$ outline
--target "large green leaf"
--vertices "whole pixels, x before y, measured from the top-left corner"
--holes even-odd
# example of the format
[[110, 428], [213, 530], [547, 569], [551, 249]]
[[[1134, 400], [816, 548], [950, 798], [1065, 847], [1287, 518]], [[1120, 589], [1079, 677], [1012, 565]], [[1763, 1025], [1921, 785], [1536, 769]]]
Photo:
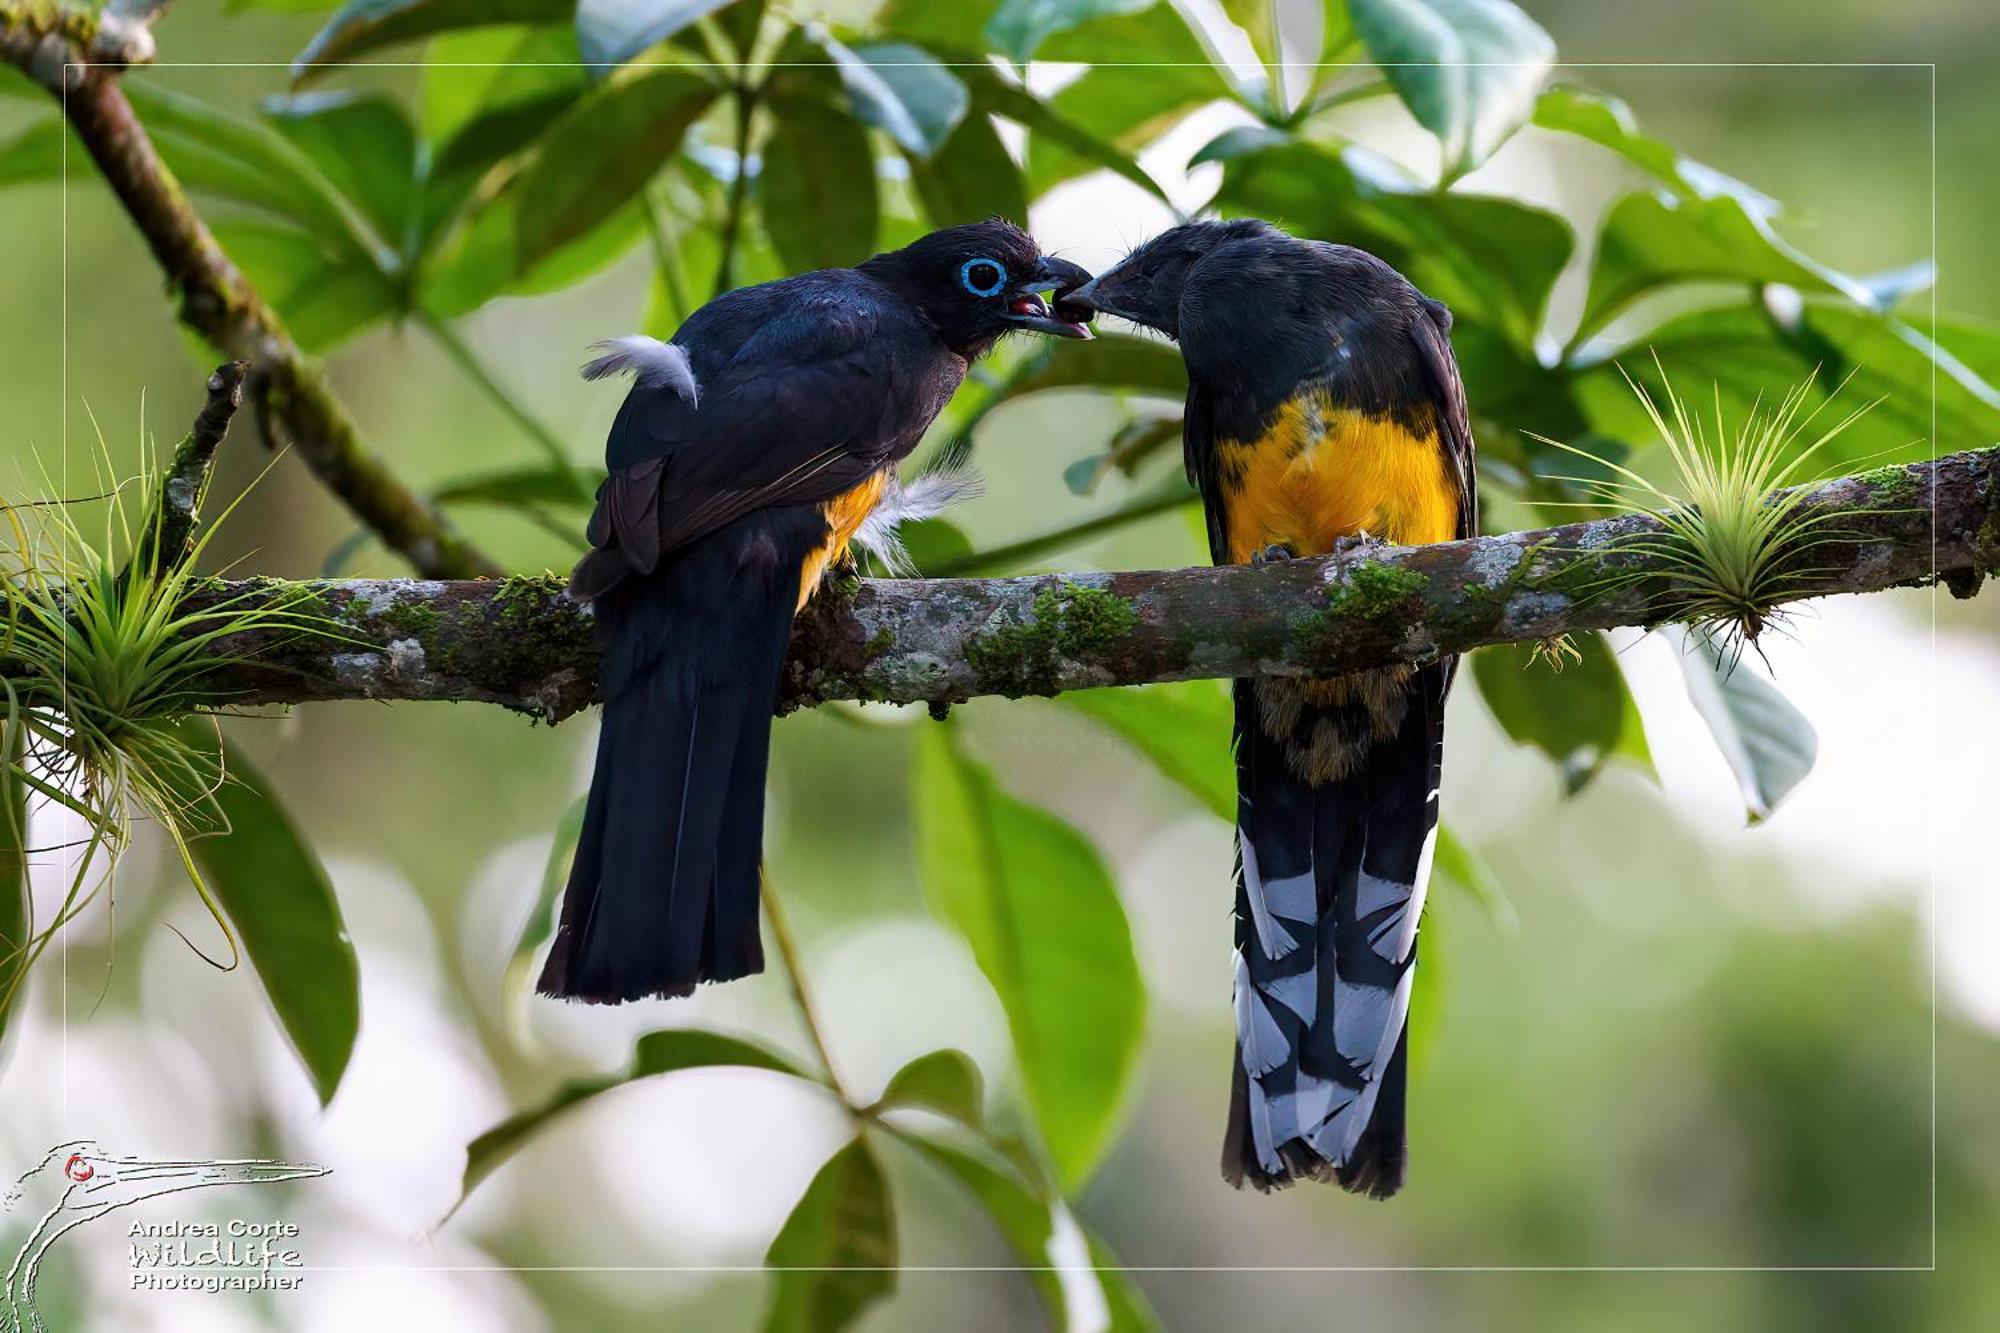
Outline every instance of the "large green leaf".
[[1509, 0], [1349, 0], [1348, 7], [1355, 31], [1418, 122], [1440, 139], [1447, 181], [1478, 166], [1533, 114], [1537, 97], [1555, 56], [1555, 43], [1535, 21]]
[[60, 119], [48, 119], [30, 125], [12, 138], [0, 144], [0, 186], [60, 180], [62, 175], [63, 129]]
[[990, 47], [1020, 63], [1028, 62], [1047, 38], [1103, 17], [1135, 14], [1153, 8], [1157, 0], [1001, 0], [984, 26], [984, 39]]
[[929, 160], [913, 155], [909, 158], [912, 186], [930, 222], [941, 227], [973, 222], [996, 216], [1026, 223], [1028, 203], [1022, 175], [987, 115], [980, 113], [967, 116]]
[[306, 351], [322, 353], [362, 329], [396, 312], [401, 301], [393, 283], [372, 265], [357, 261], [351, 253], [334, 250], [318, 237], [284, 222], [248, 216], [218, 218], [210, 227], [234, 263], [283, 318], [289, 331]]
[[642, 201], [635, 200], [614, 212], [609, 219], [524, 269], [519, 228], [522, 199], [517, 188], [510, 189], [477, 210], [440, 246], [438, 254], [425, 266], [420, 303], [430, 313], [447, 318], [463, 314], [500, 294], [529, 295], [568, 287], [613, 263], [648, 235], [649, 221]]
[[601, 71], [626, 62], [653, 45], [672, 36], [725, 5], [730, 0], [578, 0], [575, 22], [581, 56], [592, 66]]
[[1145, 994], [1123, 909], [1101, 858], [1071, 826], [1000, 791], [984, 768], [959, 752], [948, 724], [926, 730], [915, 771], [918, 853], [927, 895], [937, 913], [962, 933], [1005, 1010], [1029, 1105], [1065, 1182], [1081, 1183], [1108, 1145], [1137, 1059]]
[[856, 115], [864, 122], [889, 134], [905, 151], [923, 157], [937, 151], [965, 117], [971, 101], [965, 84], [927, 51], [906, 43], [878, 43], [861, 46], [849, 51], [830, 39], [825, 45], [849, 93]]
[[576, 0], [349, 0], [292, 64], [293, 79], [302, 82], [325, 68], [388, 46], [462, 28], [504, 24], [568, 21]]
[[449, 140], [477, 119], [504, 107], [540, 102], [559, 91], [574, 97], [589, 89], [592, 83], [582, 68], [574, 26], [566, 21], [527, 26], [517, 25], [451, 30], [434, 37], [426, 46], [418, 118], [425, 138], [437, 145]]
[[1776, 236], [1766, 219], [1735, 197], [1724, 195], [1698, 199], [1676, 199], [1651, 193], [1634, 193], [1615, 204], [1602, 225], [1584, 309], [1575, 338], [1580, 342], [1640, 297], [1669, 286], [1696, 281], [1734, 281], [1753, 284], [1782, 283], [1808, 292], [1841, 294], [1861, 304], [1870, 303], [1870, 293], [1859, 284], [1803, 256]]
[[657, 172], [677, 154], [683, 135], [718, 95], [716, 86], [704, 73], [670, 65], [613, 83], [599, 93], [579, 102], [548, 132], [534, 162], [518, 181], [518, 266], [521, 271], [596, 228], [623, 205], [635, 199]]
[[1557, 764], [1567, 792], [1574, 794], [1589, 782], [1612, 755], [1626, 754], [1650, 769], [1636, 712], [1613, 650], [1602, 632], [1591, 631], [1572, 636], [1571, 641], [1581, 658], [1556, 670], [1536, 656], [1533, 645], [1520, 644], [1491, 646], [1472, 653], [1473, 673], [1485, 703], [1512, 741], [1537, 747]]
[[1243, 139], [1244, 152], [1223, 153], [1227, 174], [1216, 201], [1227, 214], [1262, 216], [1285, 225], [1296, 234], [1357, 245], [1393, 264], [1429, 295], [1446, 303], [1458, 318], [1492, 325], [1516, 348], [1532, 348], [1550, 292], [1570, 254], [1574, 240], [1566, 223], [1554, 214], [1499, 197], [1422, 190], [1389, 164], [1356, 148], [1337, 154], [1308, 143]]
[[1724, 420], [1733, 426], [1743, 422], [1760, 396], [1767, 406], [1775, 395], [1813, 375], [1806, 410], [1820, 406], [1843, 382], [1846, 388], [1820, 421], [1874, 401], [1872, 409], [1815, 455], [1815, 464], [1834, 471], [1926, 457], [1930, 451], [1934, 397], [1939, 447], [1948, 451], [2000, 439], [2000, 392], [1954, 356], [1941, 356], [1924, 335], [1901, 320], [1832, 301], [1807, 302], [1787, 321], [1775, 317], [1762, 305], [1749, 303], [1689, 312], [1652, 329], [1609, 361], [1591, 366], [1575, 377], [1575, 386], [1596, 431], [1636, 442], [1651, 440], [1651, 428], [1620, 372], [1628, 373], [1659, 400], [1664, 390], [1655, 355], [1679, 394], [1703, 400], [1719, 395]]
[[976, 1063], [961, 1050], [943, 1049], [914, 1058], [892, 1077], [876, 1105], [881, 1108], [911, 1107], [929, 1110], [975, 1127], [982, 1121], [984, 1103], [983, 1079]]
[[480, 1135], [468, 1145], [461, 1190], [461, 1201], [550, 1120], [603, 1093], [638, 1080], [691, 1069], [724, 1066], [767, 1070], [811, 1081], [818, 1081], [788, 1058], [752, 1041], [701, 1030], [675, 1029], [649, 1033], [638, 1040], [631, 1065], [621, 1074], [571, 1080], [538, 1106], [520, 1111]]
[[[1009, 1169], [974, 1151], [936, 1137], [911, 1135], [905, 1139], [976, 1198], [1014, 1252], [1046, 1306], [1056, 1333], [1093, 1329], [1101, 1333], [1149, 1333], [1162, 1327], [1142, 1296], [1101, 1243], [1084, 1233], [1092, 1266], [1089, 1285], [1066, 1285], [1058, 1266], [1074, 1262], [1074, 1255], [1054, 1248], [1061, 1202], [1048, 1199]], [[1065, 1218], [1070, 1227], [1078, 1225], [1073, 1217]]]
[[835, 1333], [852, 1325], [869, 1305], [894, 1291], [898, 1250], [894, 1215], [885, 1177], [866, 1139], [856, 1138], [832, 1157], [816, 1175], [769, 1248], [764, 1263], [774, 1271], [773, 1299], [762, 1326], [769, 1333]]
[[790, 271], [850, 266], [874, 253], [879, 216], [873, 157], [866, 133], [859, 123], [805, 99], [786, 99], [773, 107], [778, 120], [765, 142], [757, 185], [765, 229], [777, 253]]
[[397, 253], [410, 254], [414, 243], [419, 153], [415, 130], [398, 104], [385, 95], [344, 92], [303, 93], [266, 102], [265, 116], [368, 221], [381, 241]]
[[[351, 1055], [361, 1015], [358, 962], [330, 882], [313, 851], [261, 775], [234, 748], [224, 748], [221, 761], [227, 778], [207, 799], [224, 830], [196, 838], [190, 846], [207, 885], [228, 916], [323, 1104], [332, 1100]], [[189, 722], [185, 732], [188, 741], [213, 753], [217, 740], [212, 723]]]
[[1670, 636], [1677, 644], [1689, 695], [1737, 779], [1750, 824], [1762, 822], [1809, 773], [1817, 757], [1817, 734], [1809, 721], [1747, 659], [1748, 654], [1724, 650], [1702, 632], [1674, 630]]
[[1235, 772], [1231, 749], [1232, 705], [1229, 690], [1206, 680], [1135, 687], [1121, 687], [1067, 692], [1059, 697], [1061, 703], [1088, 715], [1119, 734], [1156, 765], [1162, 774], [1185, 788], [1220, 818], [1233, 822], [1238, 811]]

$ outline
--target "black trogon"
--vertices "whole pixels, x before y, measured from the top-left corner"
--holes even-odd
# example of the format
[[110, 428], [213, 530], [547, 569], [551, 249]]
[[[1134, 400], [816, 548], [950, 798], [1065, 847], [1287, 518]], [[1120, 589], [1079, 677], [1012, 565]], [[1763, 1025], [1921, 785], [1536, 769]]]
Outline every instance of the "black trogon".
[[[1455, 661], [1312, 679], [1264, 677], [1235, 683], [1235, 752], [1238, 780], [1235, 996], [1237, 1047], [1223, 1169], [1230, 1182], [1268, 1189], [1307, 1176], [1386, 1198], [1402, 1185], [1406, 1160], [1407, 1017], [1415, 973], [1417, 932], [1437, 830], [1444, 710]], [[1296, 239], [1259, 220], [1193, 223], [1164, 233], [1064, 300], [1143, 323], [1178, 340], [1189, 377], [1183, 436], [1189, 477], [1203, 495], [1213, 559], [1231, 563], [1348, 551], [1363, 559], [1369, 538], [1407, 545], [1465, 538], [1475, 530], [1473, 444], [1446, 311], [1378, 258], [1348, 246]]]
[[1083, 324], [1056, 318], [1040, 293], [1088, 278], [1078, 266], [1042, 256], [1030, 235], [1001, 220], [945, 229], [849, 269], [824, 270], [730, 292], [697, 310], [668, 341], [618, 339], [584, 369], [589, 378], [630, 371], [636, 380], [608, 435], [606, 480], [587, 530], [591, 549], [572, 573], [571, 594], [594, 605], [602, 652], [603, 721], [592, 782], [556, 937], [538, 985], [544, 994], [600, 1002], [687, 994], [698, 984], [760, 971], [759, 895], [766, 771], [773, 714], [793, 616], [878, 505], [897, 494], [895, 471], [961, 383], [971, 362], [1012, 330], [1088, 337]]

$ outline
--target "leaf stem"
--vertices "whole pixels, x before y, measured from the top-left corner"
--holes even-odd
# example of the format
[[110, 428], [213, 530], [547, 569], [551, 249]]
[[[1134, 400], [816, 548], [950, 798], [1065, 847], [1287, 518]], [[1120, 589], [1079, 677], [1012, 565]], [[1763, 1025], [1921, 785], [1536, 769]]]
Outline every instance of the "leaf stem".
[[468, 378], [476, 386], [544, 452], [558, 471], [581, 498], [590, 498], [576, 477], [576, 467], [564, 442], [545, 424], [514, 398], [486, 367], [473, 350], [447, 322], [427, 310], [418, 309], [416, 319]]
[[858, 1112], [860, 1108], [841, 1082], [809, 990], [797, 943], [784, 910], [766, 875], [761, 887], [760, 895], [788, 984], [810, 1041], [832, 1089], [850, 1109]]
[[735, 262], [747, 200], [749, 144], [757, 92], [746, 83], [739, 83], [733, 101], [736, 114], [735, 139], [736, 169], [730, 184], [726, 211], [719, 239], [719, 250], [714, 297], [720, 297], [735, 285]]

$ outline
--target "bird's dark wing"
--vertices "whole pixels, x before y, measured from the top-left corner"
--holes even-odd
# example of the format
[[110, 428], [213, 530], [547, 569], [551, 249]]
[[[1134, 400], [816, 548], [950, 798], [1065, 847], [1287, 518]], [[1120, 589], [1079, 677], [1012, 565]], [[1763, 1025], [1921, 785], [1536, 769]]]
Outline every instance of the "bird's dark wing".
[[610, 471], [587, 531], [598, 566], [613, 552], [627, 570], [651, 573], [662, 557], [758, 508], [819, 503], [845, 492], [911, 449], [956, 383], [949, 367], [963, 364], [943, 352], [923, 326], [886, 296], [867, 291], [858, 277], [852, 284], [820, 280], [788, 294], [785, 283], [740, 294], [759, 298], [690, 325], [680, 333], [701, 386], [697, 403], [664, 386], [636, 385], [614, 423], [606, 451]]
[[1439, 435], [1455, 474], [1459, 495], [1458, 538], [1477, 536], [1476, 460], [1464, 387], [1448, 337], [1451, 321], [1449, 311], [1440, 303], [1426, 299], [1421, 314], [1411, 322], [1411, 336], [1430, 382], [1438, 417]]
[[1227, 563], [1228, 542], [1223, 527], [1222, 493], [1216, 472], [1217, 462], [1215, 431], [1212, 408], [1198, 385], [1191, 381], [1184, 406], [1183, 423], [1184, 462], [1188, 480], [1202, 497], [1212, 563]]

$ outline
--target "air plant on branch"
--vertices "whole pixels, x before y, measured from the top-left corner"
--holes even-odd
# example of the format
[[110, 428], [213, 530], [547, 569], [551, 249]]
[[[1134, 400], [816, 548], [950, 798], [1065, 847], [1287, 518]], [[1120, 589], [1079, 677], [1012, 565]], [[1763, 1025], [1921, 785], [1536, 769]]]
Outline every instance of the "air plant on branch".
[[[304, 598], [277, 602], [253, 593], [203, 597], [193, 567], [243, 496], [232, 501], [185, 553], [162, 553], [153, 507], [161, 493], [159, 468], [146, 447], [138, 475], [89, 499], [10, 503], [0, 496], [0, 516], [11, 544], [0, 550], [0, 696], [4, 696], [5, 814], [0, 820], [1, 853], [21, 858], [26, 916], [9, 938], [0, 931], [0, 1019], [5, 1017], [27, 973], [58, 933], [98, 898], [109, 895], [117, 862], [130, 843], [135, 820], [160, 827], [224, 939], [227, 962], [201, 955], [219, 967], [234, 967], [239, 952], [234, 933], [189, 850], [192, 838], [228, 831], [212, 796], [227, 778], [218, 739], [188, 719], [212, 716], [229, 701], [212, 687], [213, 674], [248, 660], [229, 646], [236, 636], [254, 633], [343, 635]], [[87, 830], [79, 841], [56, 848], [30, 848], [26, 806], [38, 798], [80, 815]], [[66, 882], [54, 913], [38, 923], [24, 880], [29, 858], [59, 855]], [[101, 435], [96, 466], [102, 480], [111, 474]], [[84, 521], [81, 510], [102, 505], [101, 521]]]
[[1677, 394], [1655, 354], [1667, 410], [1663, 411], [1645, 386], [1620, 370], [1667, 449], [1674, 477], [1664, 484], [1571, 445], [1535, 434], [1533, 438], [1612, 470], [1612, 478], [1565, 477], [1594, 496], [1591, 507], [1636, 511], [1657, 520], [1659, 529], [1631, 535], [1604, 549], [1645, 556], [1646, 568], [1610, 572], [1589, 590], [1596, 596], [1655, 579], [1666, 582], [1667, 619], [1691, 625], [1696, 633], [1721, 644], [1730, 663], [1783, 615], [1778, 606], [1797, 596], [1828, 570], [1813, 564], [1815, 551], [1856, 540], [1855, 533], [1840, 526], [1848, 511], [1805, 507], [1806, 482], [1824, 479], [1808, 469], [1811, 459], [1881, 401], [1865, 402], [1813, 435], [1813, 424], [1845, 386], [1844, 380], [1824, 402], [1806, 411], [1817, 373], [1787, 390], [1773, 407], [1766, 407], [1761, 393], [1733, 432], [1724, 417], [1719, 386], [1715, 390], [1712, 416], [1695, 411]]

